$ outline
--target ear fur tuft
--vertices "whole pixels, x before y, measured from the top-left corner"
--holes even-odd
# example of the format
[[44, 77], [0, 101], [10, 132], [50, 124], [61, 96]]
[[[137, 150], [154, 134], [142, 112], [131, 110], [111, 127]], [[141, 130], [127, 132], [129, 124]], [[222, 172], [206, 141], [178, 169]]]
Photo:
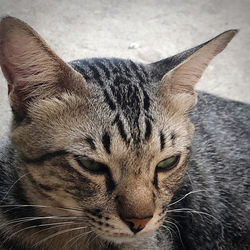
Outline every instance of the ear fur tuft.
[[36, 98], [44, 98], [57, 95], [62, 92], [71, 89], [70, 82], [72, 82], [72, 78], [79, 78], [79, 74], [73, 70], [70, 66], [61, 59], [53, 52], [42, 38], [28, 25], [25, 22], [13, 17], [8, 16], [3, 18], [0, 23], [0, 64], [5, 77], [8, 82], [9, 97], [12, 108], [15, 112], [15, 113], [24, 114], [30, 101]]

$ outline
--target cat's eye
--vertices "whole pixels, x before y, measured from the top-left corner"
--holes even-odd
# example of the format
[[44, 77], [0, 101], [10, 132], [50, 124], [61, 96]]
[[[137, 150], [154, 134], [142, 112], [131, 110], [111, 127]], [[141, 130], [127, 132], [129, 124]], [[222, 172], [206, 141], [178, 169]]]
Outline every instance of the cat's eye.
[[176, 166], [177, 166], [178, 163], [180, 158], [180, 155], [175, 155], [177, 156], [174, 156], [167, 158], [162, 161], [158, 163], [156, 167], [158, 171], [168, 171], [172, 169]]
[[99, 162], [97, 162], [93, 160], [86, 159], [82, 159], [78, 156], [75, 157], [75, 158], [79, 165], [85, 169], [91, 172], [101, 174], [106, 173], [108, 169], [106, 165]]

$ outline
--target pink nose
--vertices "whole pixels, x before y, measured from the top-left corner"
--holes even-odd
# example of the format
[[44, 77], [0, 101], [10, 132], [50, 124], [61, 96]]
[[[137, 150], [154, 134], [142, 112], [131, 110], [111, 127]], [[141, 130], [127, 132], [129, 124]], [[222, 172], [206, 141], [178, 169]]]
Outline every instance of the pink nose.
[[135, 233], [135, 234], [145, 228], [146, 224], [151, 220], [153, 216], [150, 216], [142, 219], [138, 218], [124, 218], [124, 220], [131, 230], [131, 231]]

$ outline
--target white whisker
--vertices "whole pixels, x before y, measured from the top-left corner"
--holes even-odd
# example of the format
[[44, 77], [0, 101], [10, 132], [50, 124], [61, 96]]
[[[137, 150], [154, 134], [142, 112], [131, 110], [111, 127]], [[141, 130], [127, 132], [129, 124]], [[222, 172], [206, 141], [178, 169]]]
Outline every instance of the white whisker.
[[183, 247], [184, 248], [185, 248], [184, 245], [184, 243], [183, 243], [180, 231], [177, 225], [173, 222], [166, 220], [165, 221], [165, 222], [175, 226], [175, 227], [177, 230], [179, 238]]
[[88, 228], [85, 226], [83, 227], [74, 228], [70, 229], [66, 229], [53, 234], [47, 237], [33, 245], [32, 247], [34, 247], [34, 248], [51, 239], [59, 235], [70, 232], [83, 229]]
[[[61, 207], [50, 206], [40, 205], [32, 205], [28, 204], [30, 205], [0, 205], [0, 209], [1, 208], [13, 207], [13, 209], [16, 209], [20, 207], [21, 208], [29, 207], [44, 208], [52, 208], [60, 210], [73, 211], [78, 211], [82, 212], [83, 211], [79, 208], [75, 208]], [[7, 212], [10, 211], [12, 210], [6, 210], [8, 211], [4, 211], [5, 214]]]
[[6, 223], [1, 224], [0, 227], [0, 228], [6, 226], [12, 225], [13, 224], [21, 222], [20, 223], [20, 224], [33, 221], [38, 220], [45, 219], [62, 220], [76, 219], [80, 220], [78, 219], [82, 219], [85, 217], [81, 217], [65, 216], [66, 217], [58, 216], [43, 216], [39, 217], [25, 217], [9, 221]]
[[168, 207], [169, 207], [181, 201], [187, 197], [188, 196], [195, 193], [201, 192], [205, 192], [208, 190], [193, 190], [195, 191], [191, 191], [183, 196], [183, 197], [178, 200], [174, 202], [169, 204]]
[[[77, 222], [73, 222], [69, 221], [70, 222], [64, 222], [50, 223], [39, 225], [35, 225], [23, 228], [24, 229], [19, 230], [16, 232], [15, 232], [9, 236], [8, 235], [8, 239], [10, 239], [19, 233], [23, 232], [23, 231], [31, 229], [40, 227], [53, 226], [55, 225], [57, 227], [64, 226], [64, 225], [73, 224]], [[49, 227], [51, 228], [47, 228], [50, 229], [54, 229], [55, 227]], [[39, 230], [39, 234], [41, 231], [42, 230]]]
[[222, 225], [222, 223], [219, 219], [208, 213], [200, 211], [198, 211], [188, 208], [181, 208], [179, 209], [175, 209], [167, 211], [167, 213], [174, 212], [187, 212], [203, 215], [205, 215], [212, 218], [218, 222]]
[[[71, 249], [71, 247], [73, 247], [77, 242], [78, 241], [84, 236], [93, 232], [94, 232], [94, 230], [90, 230], [90, 231], [85, 232], [78, 235], [69, 240], [64, 246], [63, 248], [67, 249]], [[66, 247], [71, 241], [75, 241], [68, 247], [70, 248], [66, 248]]]
[[27, 173], [25, 174], [20, 177], [13, 183], [9, 189], [0, 202], [0, 204], [4, 201], [10, 192], [17, 183], [23, 178], [29, 174], [30, 173]]

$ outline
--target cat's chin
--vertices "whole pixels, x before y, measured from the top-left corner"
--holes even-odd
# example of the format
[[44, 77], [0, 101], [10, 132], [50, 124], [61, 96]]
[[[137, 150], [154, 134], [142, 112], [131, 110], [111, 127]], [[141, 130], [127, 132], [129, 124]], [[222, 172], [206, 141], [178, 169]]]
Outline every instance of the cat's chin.
[[144, 239], [149, 237], [153, 235], [154, 231], [155, 230], [151, 230], [149, 231], [143, 232], [136, 234], [116, 234], [107, 236], [103, 235], [102, 234], [102, 238], [110, 242], [117, 244], [130, 243], [137, 242]]

